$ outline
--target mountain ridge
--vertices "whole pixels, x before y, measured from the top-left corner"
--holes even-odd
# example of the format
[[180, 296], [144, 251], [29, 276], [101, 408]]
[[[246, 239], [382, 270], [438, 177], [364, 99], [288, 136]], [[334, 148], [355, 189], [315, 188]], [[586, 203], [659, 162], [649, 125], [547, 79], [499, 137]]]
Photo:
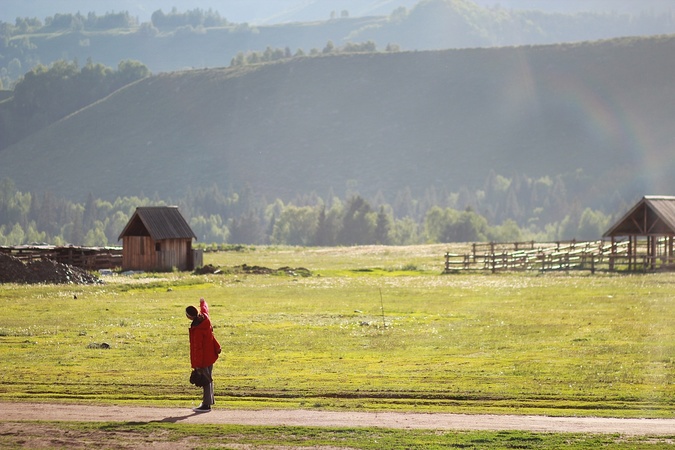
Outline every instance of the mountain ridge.
[[[582, 171], [584, 181], [573, 187], [584, 202], [596, 202], [618, 191], [623, 195], [666, 194], [675, 190], [668, 174], [672, 169], [670, 119], [675, 111], [671, 100], [675, 87], [669, 76], [675, 68], [675, 37], [666, 36], [658, 38], [627, 39], [571, 45], [340, 55], [297, 58], [281, 62], [237, 68], [204, 69], [162, 74], [140, 80], [0, 152], [0, 177], [10, 177], [22, 191], [48, 191], [81, 201], [90, 193], [102, 198], [145, 194], [175, 199], [190, 188], [215, 185], [237, 191], [246, 188], [261, 196], [286, 200], [310, 193], [344, 195], [348, 190], [390, 198], [407, 190], [417, 197], [429, 190], [454, 193], [464, 187], [480, 187], [490, 171], [509, 176], [516, 174], [539, 177]], [[637, 142], [626, 125], [647, 139]], [[602, 189], [591, 196], [588, 191], [594, 184]]]
[[[587, 1], [579, 2], [566, 1], [562, 12], [555, 13], [542, 1], [540, 11], [509, 9], [507, 3], [494, 5], [487, 0], [427, 0], [416, 2], [392, 0], [391, 10], [381, 15], [353, 16], [333, 2], [331, 8], [326, 8], [327, 2], [317, 1], [303, 2], [301, 10], [312, 9], [321, 3], [326, 10], [322, 19], [297, 18], [293, 21], [267, 25], [233, 21], [214, 12], [196, 9], [183, 13], [173, 10], [139, 22], [138, 16], [127, 13], [96, 15], [83, 15], [69, 3], [61, 5], [67, 12], [44, 18], [45, 22], [21, 16], [0, 26], [0, 47], [4, 58], [0, 58], [0, 83], [7, 87], [40, 63], [48, 65], [60, 60], [93, 61], [113, 67], [123, 60], [138, 60], [154, 72], [168, 72], [190, 68], [220, 67], [228, 64], [241, 53], [262, 52], [269, 48], [308, 53], [320, 52], [329, 42], [337, 46], [371, 43], [381, 49], [392, 46], [405, 51], [414, 51], [518, 45], [538, 45], [606, 39], [628, 36], [642, 36], [675, 33], [671, 9], [657, 1], [639, 2], [639, 14], [624, 1], [613, 0], [617, 6], [608, 13], [605, 1], [593, 1], [604, 6], [598, 10]], [[590, 8], [584, 13], [575, 13], [583, 4]], [[533, 3], [522, 1], [508, 2], [510, 6]], [[341, 4], [354, 4], [354, 0], [344, 0]], [[394, 8], [403, 4], [411, 6]]]

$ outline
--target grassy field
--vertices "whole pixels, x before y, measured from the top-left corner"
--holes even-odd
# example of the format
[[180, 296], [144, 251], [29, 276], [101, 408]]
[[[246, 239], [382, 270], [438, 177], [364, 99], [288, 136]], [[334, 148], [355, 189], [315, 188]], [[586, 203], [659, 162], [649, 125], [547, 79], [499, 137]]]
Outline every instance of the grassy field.
[[[185, 306], [205, 297], [210, 303], [214, 329], [225, 350], [214, 371], [218, 408], [289, 408], [608, 416], [619, 417], [673, 417], [675, 413], [675, 325], [674, 274], [631, 275], [549, 274], [494, 274], [440, 275], [447, 246], [412, 247], [302, 248], [248, 248], [235, 252], [206, 253], [204, 262], [221, 267], [223, 273], [198, 276], [180, 273], [108, 277], [98, 286], [44, 286], [0, 285], [0, 400], [194, 406], [201, 392], [188, 383], [189, 365]], [[63, 448], [94, 439], [101, 448], [135, 442], [176, 442], [207, 447], [229, 442], [241, 445], [327, 446], [357, 448], [599, 448], [661, 448], [672, 444], [672, 439], [607, 435], [506, 432], [450, 432], [370, 429], [330, 429], [295, 427], [193, 426], [182, 424], [83, 424], [53, 423], [17, 428], [24, 442], [42, 443], [42, 436], [62, 436]], [[289, 269], [278, 275], [251, 275], [235, 268], [242, 265]], [[0, 447], [15, 446], [16, 434], [5, 430], [0, 437]]]
[[[446, 246], [368, 247], [329, 249], [279, 248], [252, 248], [237, 252], [206, 253], [204, 261], [221, 267], [225, 273], [199, 276], [177, 273], [108, 278], [99, 286], [0, 286], [0, 365], [0, 400], [57, 400], [169, 405], [188, 405], [197, 401], [198, 391], [188, 383], [189, 367], [185, 306], [205, 297], [210, 304], [215, 332], [225, 350], [215, 368], [216, 390], [220, 405], [239, 408], [254, 407], [475, 412], [632, 417], [673, 417], [675, 410], [675, 310], [673, 296], [675, 274], [629, 275], [550, 274], [440, 275]], [[240, 274], [229, 269], [241, 265], [310, 269], [312, 276]]]

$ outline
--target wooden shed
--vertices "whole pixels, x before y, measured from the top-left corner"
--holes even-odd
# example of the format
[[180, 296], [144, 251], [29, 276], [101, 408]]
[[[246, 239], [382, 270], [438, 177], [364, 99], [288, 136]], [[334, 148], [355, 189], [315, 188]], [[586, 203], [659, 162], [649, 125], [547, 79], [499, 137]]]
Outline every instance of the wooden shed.
[[122, 270], [160, 271], [170, 271], [175, 268], [179, 270], [192, 270], [196, 267], [201, 266], [201, 252], [195, 252], [192, 248], [192, 240], [197, 238], [176, 206], [163, 206], [159, 207], [138, 207], [123, 230], [118, 239], [123, 240], [122, 259]]
[[625, 265], [628, 270], [642, 270], [673, 269], [673, 245], [675, 233], [675, 196], [645, 196], [608, 230], [602, 237], [610, 237], [612, 242], [612, 251], [610, 255], [610, 270], [615, 270], [618, 263]]

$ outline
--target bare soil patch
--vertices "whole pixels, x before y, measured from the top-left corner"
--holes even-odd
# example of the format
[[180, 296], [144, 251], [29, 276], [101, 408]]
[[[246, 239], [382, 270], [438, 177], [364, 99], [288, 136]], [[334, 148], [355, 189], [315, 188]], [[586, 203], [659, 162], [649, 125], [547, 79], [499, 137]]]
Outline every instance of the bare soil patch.
[[523, 415], [505, 415], [383, 412], [347, 412], [304, 410], [240, 410], [214, 409], [211, 413], [196, 414], [189, 408], [176, 408], [57, 404], [0, 402], [0, 425], [25, 421], [133, 422], [137, 423], [152, 422], [290, 426], [345, 427], [372, 427], [402, 429], [476, 430], [519, 430], [536, 432], [605, 433], [611, 434], [669, 436], [675, 435], [675, 419], [631, 419], [588, 417], [558, 417]]
[[[74, 449], [95, 448], [175, 450], [200, 446], [198, 438], [186, 437], [177, 439], [161, 431], [149, 432], [129, 430], [99, 429], [85, 430], [60, 426], [49, 422], [114, 422], [134, 424], [158, 423], [224, 424], [247, 425], [334, 427], [372, 427], [398, 429], [419, 429], [464, 431], [479, 430], [499, 431], [518, 430], [537, 432], [615, 434], [621, 436], [652, 436], [660, 441], [675, 445], [675, 419], [644, 419], [588, 418], [499, 415], [436, 414], [383, 412], [342, 412], [299, 410], [225, 410], [215, 409], [210, 413], [198, 414], [187, 408], [138, 407], [0, 402], [0, 448], [53, 448]], [[296, 447], [273, 445], [263, 447], [231, 442], [216, 444], [218, 448], [244, 450], [263, 448], [270, 450], [291, 450]], [[308, 450], [348, 450], [348, 447], [310, 446]]]

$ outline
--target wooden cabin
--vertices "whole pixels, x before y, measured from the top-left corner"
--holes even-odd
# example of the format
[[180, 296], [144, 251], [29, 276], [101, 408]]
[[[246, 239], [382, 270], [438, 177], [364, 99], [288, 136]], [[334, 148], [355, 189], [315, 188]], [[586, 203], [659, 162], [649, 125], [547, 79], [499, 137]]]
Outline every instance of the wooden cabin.
[[611, 237], [610, 271], [623, 267], [630, 271], [643, 270], [653, 271], [658, 269], [666, 270], [675, 268], [673, 254], [673, 245], [675, 234], [675, 196], [645, 196], [608, 230], [602, 237]]
[[174, 206], [138, 207], [123, 230], [118, 239], [123, 240], [122, 259], [122, 270], [152, 271], [191, 270], [202, 265], [201, 252], [195, 252], [192, 248], [192, 240], [197, 238], [175, 205]]

